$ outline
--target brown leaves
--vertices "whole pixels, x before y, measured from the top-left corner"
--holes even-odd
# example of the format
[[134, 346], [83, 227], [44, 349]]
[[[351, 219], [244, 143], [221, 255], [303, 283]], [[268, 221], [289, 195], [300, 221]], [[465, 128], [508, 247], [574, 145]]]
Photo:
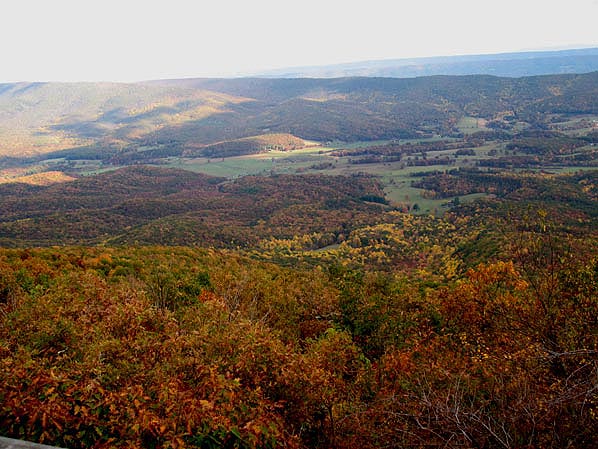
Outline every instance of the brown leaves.
[[[554, 276], [560, 299], [549, 314], [537, 306], [534, 289], [511, 262], [487, 263], [469, 271], [465, 277], [443, 286], [369, 273], [362, 275], [339, 267], [308, 272], [260, 263], [229, 254], [179, 248], [103, 249], [30, 250], [25, 258], [17, 252], [4, 252], [3, 272], [22, 289], [22, 302], [0, 319], [0, 427], [6, 435], [74, 448], [148, 447], [236, 447], [240, 448], [309, 447], [352, 448], [390, 446], [497, 447], [544, 446], [562, 435], [579, 447], [592, 446], [598, 401], [596, 397], [596, 261], [585, 261]], [[173, 309], [154, 305], [144, 277], [163, 266], [181, 300]], [[541, 329], [558, 329], [556, 341], [562, 349], [547, 351]], [[24, 267], [29, 276], [14, 274]], [[128, 265], [128, 276], [118, 274]]]

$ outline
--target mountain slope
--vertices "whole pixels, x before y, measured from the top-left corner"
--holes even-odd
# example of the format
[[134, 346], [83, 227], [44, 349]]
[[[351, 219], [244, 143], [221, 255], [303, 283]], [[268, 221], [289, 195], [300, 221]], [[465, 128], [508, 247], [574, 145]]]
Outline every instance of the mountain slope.
[[364, 199], [384, 196], [378, 183], [367, 177], [299, 176], [247, 177], [231, 182], [186, 171], [143, 166], [135, 166], [50, 186], [33, 186], [22, 184], [0, 184], [0, 246], [115, 243], [124, 244], [142, 243], [177, 244], [226, 247], [255, 245], [261, 238], [285, 238], [317, 232], [337, 234], [365, 223], [374, 223], [382, 207], [368, 202]]
[[[230, 147], [247, 145], [244, 139], [273, 134], [291, 134], [294, 138], [321, 141], [339, 140], [355, 141], [428, 137], [434, 135], [450, 136], [458, 132], [455, 124], [465, 116], [501, 121], [507, 114], [527, 123], [538, 123], [553, 113], [598, 113], [598, 72], [580, 75], [555, 75], [512, 79], [485, 75], [467, 76], [439, 76], [403, 79], [385, 78], [295, 79], [201, 79], [169, 80], [132, 84], [54, 83], [1, 85], [0, 94], [0, 157], [20, 157], [47, 154], [46, 158], [74, 160], [98, 159], [110, 164], [132, 163], [182, 155], [190, 151], [196, 154], [204, 147], [220, 143], [226, 152], [210, 151], [210, 157], [222, 157], [247, 152]], [[5, 158], [4, 165], [19, 163]], [[259, 144], [248, 151], [261, 151]]]
[[245, 100], [221, 94], [177, 87], [160, 87], [142, 84], [104, 83], [19, 83], [0, 85], [0, 155], [11, 155], [16, 156], [29, 155], [102, 142], [106, 145], [126, 145], [132, 140], [152, 133], [164, 126], [172, 126], [184, 121], [201, 119], [216, 112], [225, 111], [228, 104], [241, 102]]

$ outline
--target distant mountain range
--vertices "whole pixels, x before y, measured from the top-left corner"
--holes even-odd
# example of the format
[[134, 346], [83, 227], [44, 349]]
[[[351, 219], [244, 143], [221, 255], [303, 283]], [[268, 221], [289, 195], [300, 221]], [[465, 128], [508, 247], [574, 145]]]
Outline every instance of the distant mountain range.
[[259, 73], [257, 76], [271, 78], [301, 78], [305, 77], [322, 78], [331, 78], [355, 76], [402, 78], [437, 75], [465, 75], [484, 74], [507, 77], [517, 77], [550, 74], [586, 73], [598, 70], [598, 48], [585, 48], [553, 51], [539, 51], [476, 55], [450, 56], [364, 61], [341, 64], [318, 66], [286, 68]]
[[[458, 124], [464, 117], [479, 118], [502, 130], [520, 126], [547, 127], [555, 114], [598, 115], [598, 49], [540, 53], [503, 55], [444, 58], [445, 65], [472, 64], [492, 66], [502, 60], [507, 65], [519, 60], [519, 67], [541, 65], [539, 61], [564, 61], [569, 54], [571, 66], [581, 67], [581, 60], [595, 61], [596, 71], [583, 74], [560, 74], [512, 78], [486, 75], [441, 75], [405, 78], [383, 77], [194, 79], [162, 80], [140, 83], [22, 83], [0, 84], [0, 168], [20, 166], [38, 160], [64, 160], [74, 166], [79, 161], [97, 161], [114, 166], [134, 164], [174, 157], [225, 157], [262, 152], [272, 148], [289, 149], [304, 146], [306, 140], [319, 142], [342, 141], [348, 142], [459, 136]], [[429, 58], [430, 63], [441, 64], [442, 58]]]

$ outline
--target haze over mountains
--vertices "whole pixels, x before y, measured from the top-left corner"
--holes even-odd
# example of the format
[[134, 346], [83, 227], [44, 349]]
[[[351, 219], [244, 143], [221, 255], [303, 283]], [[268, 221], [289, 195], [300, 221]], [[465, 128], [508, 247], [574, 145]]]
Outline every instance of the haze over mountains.
[[493, 54], [449, 56], [362, 61], [340, 64], [317, 66], [282, 68], [257, 74], [259, 76], [277, 78], [299, 78], [303, 77], [326, 78], [357, 76], [388, 77], [399, 78], [438, 75], [460, 75], [485, 74], [508, 77], [515, 77], [550, 74], [583, 73], [598, 70], [598, 48], [586, 48], [564, 50], [517, 52]]

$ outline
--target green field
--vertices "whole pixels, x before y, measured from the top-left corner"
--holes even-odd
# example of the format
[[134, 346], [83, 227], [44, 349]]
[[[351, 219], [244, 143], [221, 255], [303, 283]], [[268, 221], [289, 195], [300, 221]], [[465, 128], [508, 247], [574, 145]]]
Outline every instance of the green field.
[[465, 134], [472, 134], [481, 131], [488, 130], [485, 125], [485, 120], [476, 117], [464, 116], [458, 122], [456, 126], [459, 131]]
[[[454, 198], [435, 199], [432, 195], [412, 186], [413, 181], [419, 181], [426, 173], [476, 167], [481, 160], [526, 154], [507, 149], [505, 142], [489, 141], [479, 146], [472, 146], [463, 140], [463, 146], [454, 146], [455, 139], [444, 138], [444, 142], [449, 142], [449, 149], [433, 150], [407, 154], [398, 161], [392, 160], [369, 163], [355, 163], [353, 159], [361, 157], [359, 151], [374, 146], [409, 143], [414, 145], [438, 142], [438, 137], [412, 140], [390, 141], [335, 142], [320, 146], [312, 141], [313, 146], [287, 151], [273, 150], [261, 153], [229, 157], [208, 158], [204, 157], [167, 157], [159, 159], [153, 165], [163, 167], [183, 169], [208, 175], [233, 179], [249, 175], [294, 174], [306, 173], [349, 176], [359, 174], [367, 174], [377, 177], [381, 183], [388, 200], [397, 207], [409, 209], [412, 213], [440, 215], [451, 207], [450, 203]], [[99, 160], [82, 160], [68, 161], [63, 158], [43, 160], [36, 166], [30, 167], [30, 171], [59, 170], [61, 165], [68, 164], [68, 172], [84, 176], [88, 176], [119, 168], [120, 165], [108, 165]], [[593, 167], [575, 165], [559, 167], [558, 162], [549, 166], [540, 165], [529, 169], [556, 172], [572, 172]], [[480, 126], [480, 121], [471, 117], [463, 117], [457, 126], [464, 133]], [[559, 123], [561, 127], [574, 128], [591, 124], [593, 117], [584, 117], [581, 122], [573, 120]], [[593, 150], [592, 145], [577, 149], [574, 155]], [[459, 197], [460, 202], [474, 200], [480, 196]], [[428, 160], [432, 165], [420, 165], [422, 158]], [[341, 157], [333, 152], [339, 150], [345, 151]], [[467, 150], [470, 154], [459, 154], [460, 150]]]
[[[272, 151], [265, 153], [225, 158], [170, 158], [167, 167], [178, 168], [214, 176], [219, 176], [232, 179], [248, 175], [315, 173], [347, 176], [364, 173], [378, 177], [390, 202], [398, 206], [407, 206], [415, 213], [424, 213], [441, 214], [448, 209], [449, 199], [433, 199], [424, 197], [422, 190], [411, 186], [411, 182], [420, 179], [412, 174], [448, 170], [458, 167], [473, 166], [476, 160], [488, 158], [488, 151], [495, 148], [496, 144], [489, 144], [475, 149], [476, 155], [457, 158], [455, 165], [409, 166], [401, 162], [362, 164], [351, 164], [348, 157], [339, 157], [331, 156], [331, 152], [340, 148], [347, 149], [348, 145], [337, 142], [336, 144], [324, 147], [312, 147], [289, 151]], [[454, 155], [455, 150], [428, 152], [428, 158]], [[373, 145], [372, 141], [350, 144], [351, 149]], [[475, 200], [481, 195], [460, 198], [461, 201]], [[411, 208], [417, 203], [416, 210]], [[377, 142], [377, 144], [389, 142]]]
[[[356, 149], [376, 145], [386, 144], [390, 141], [377, 141], [375, 142], [356, 142], [349, 145], [341, 142], [330, 143], [326, 146], [305, 148], [292, 151], [272, 151], [265, 153], [225, 158], [169, 158], [167, 166], [232, 179], [247, 175], [314, 173], [349, 176], [357, 174], [365, 174], [376, 176], [382, 184], [388, 200], [397, 207], [407, 207], [412, 213], [441, 215], [451, 207], [451, 203], [456, 198], [446, 198], [438, 199], [432, 198], [421, 189], [412, 186], [412, 182], [420, 180], [425, 173], [451, 170], [457, 168], [475, 167], [478, 161], [492, 159], [492, 152], [499, 155], [505, 154], [505, 143], [492, 142], [473, 148], [463, 147], [474, 151], [475, 155], [456, 156], [457, 149], [427, 152], [427, 159], [448, 157], [455, 162], [450, 165], [442, 164], [426, 166], [406, 166], [404, 161], [359, 164], [351, 164], [349, 156], [331, 156], [332, 152], [339, 149]], [[473, 194], [459, 197], [458, 201], [462, 203], [472, 201], [485, 196], [484, 194]], [[584, 167], [551, 168], [551, 172], [573, 172]], [[461, 124], [474, 126], [472, 118], [467, 116]], [[421, 139], [412, 143], [433, 141], [435, 139]], [[408, 156], [405, 161], [409, 161], [415, 156]]]

